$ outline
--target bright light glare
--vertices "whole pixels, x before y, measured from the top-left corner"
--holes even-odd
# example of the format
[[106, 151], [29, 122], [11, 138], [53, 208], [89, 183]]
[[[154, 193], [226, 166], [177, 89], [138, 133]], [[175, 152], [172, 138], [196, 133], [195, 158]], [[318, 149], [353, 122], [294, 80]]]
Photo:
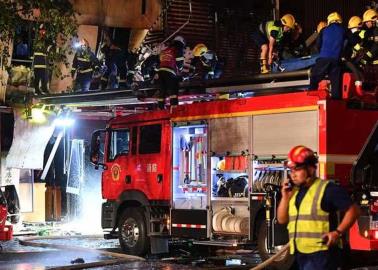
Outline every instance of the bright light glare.
[[68, 118], [58, 118], [54, 120], [54, 125], [56, 126], [65, 127], [69, 127], [73, 125], [75, 121], [74, 119]]
[[73, 45], [73, 47], [77, 49], [78, 48], [82, 45], [81, 44], [80, 42], [75, 42]]
[[43, 123], [47, 121], [47, 119], [45, 115], [43, 110], [39, 108], [32, 108], [31, 113], [31, 115], [33, 122], [38, 123]]

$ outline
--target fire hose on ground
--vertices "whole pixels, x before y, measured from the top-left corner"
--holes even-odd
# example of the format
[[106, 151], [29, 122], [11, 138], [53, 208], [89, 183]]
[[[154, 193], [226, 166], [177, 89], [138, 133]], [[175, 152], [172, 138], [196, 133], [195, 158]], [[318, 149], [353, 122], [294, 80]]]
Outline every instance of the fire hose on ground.
[[250, 269], [251, 270], [258, 270], [263, 269], [267, 267], [271, 264], [279, 257], [283, 254], [288, 251], [290, 246], [288, 242], [283, 248], [271, 257], [268, 259], [264, 261], [258, 265]]
[[58, 270], [69, 269], [83, 269], [104, 266], [119, 264], [134, 261], [145, 261], [145, 259], [141, 257], [130, 255], [106, 251], [92, 249], [90, 248], [77, 247], [64, 245], [55, 244], [41, 243], [33, 242], [36, 240], [55, 240], [71, 238], [83, 239], [94, 238], [99, 238], [99, 235], [82, 235], [78, 236], [71, 236], [65, 237], [59, 236], [37, 237], [30, 237], [19, 239], [19, 243], [22, 245], [29, 246], [47, 248], [60, 249], [72, 251], [77, 251], [97, 253], [102, 255], [117, 258], [115, 259], [110, 259], [97, 262], [85, 263], [75, 265], [52, 267], [48, 269]]

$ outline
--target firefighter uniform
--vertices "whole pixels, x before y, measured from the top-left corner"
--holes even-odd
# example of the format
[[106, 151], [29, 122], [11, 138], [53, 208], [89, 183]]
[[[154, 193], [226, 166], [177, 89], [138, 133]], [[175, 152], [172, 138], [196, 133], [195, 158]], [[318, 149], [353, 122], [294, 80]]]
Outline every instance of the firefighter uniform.
[[183, 57], [185, 43], [176, 37], [173, 41], [171, 45], [160, 53], [159, 58], [160, 65], [158, 71], [158, 78], [160, 89], [158, 100], [158, 106], [160, 109], [164, 109], [165, 102], [165, 98], [168, 97], [170, 98], [170, 105], [174, 106], [178, 105], [178, 101], [179, 79], [178, 73], [182, 70], [184, 62], [184, 55]]
[[[354, 205], [348, 193], [340, 186], [330, 181], [322, 180], [316, 177], [318, 158], [314, 151], [309, 148], [302, 145], [299, 145], [292, 148], [288, 154], [288, 159], [287, 166], [290, 170], [290, 180], [284, 180], [281, 191], [282, 197], [277, 212], [277, 219], [280, 224], [287, 223], [287, 227], [289, 235], [290, 254], [294, 254], [299, 270], [316, 270], [320, 269], [335, 270], [341, 265], [341, 239], [343, 232], [346, 232], [358, 217], [358, 207]], [[341, 210], [346, 213], [339, 223], [338, 214]]]
[[71, 72], [73, 78], [76, 72], [76, 78], [74, 88], [75, 92], [81, 90], [82, 92], [89, 91], [90, 86], [92, 78], [93, 70], [95, 69], [99, 69], [99, 62], [91, 50], [87, 46], [86, 48], [82, 48], [75, 54], [72, 67]]
[[378, 65], [378, 27], [376, 23], [378, 16], [377, 12], [373, 9], [370, 9], [364, 12], [363, 16], [364, 30], [366, 30], [366, 32], [363, 39], [363, 46], [365, 49], [365, 54], [361, 60], [362, 64], [369, 64]]
[[112, 45], [111, 46], [107, 46], [102, 49], [102, 52], [105, 56], [105, 64], [107, 68], [105, 73], [101, 78], [101, 89], [108, 89], [106, 88], [114, 89], [119, 87], [121, 74], [122, 74], [122, 83], [126, 84], [126, 60], [123, 53], [121, 48], [116, 46]]
[[32, 65], [34, 73], [34, 83], [35, 93], [38, 94], [44, 94], [48, 93], [48, 77], [49, 79], [48, 71], [47, 48], [44, 47], [46, 46], [41, 45], [37, 45], [35, 51], [33, 55], [33, 60]]
[[310, 89], [318, 89], [319, 82], [324, 79], [327, 74], [331, 82], [331, 94], [333, 99], [340, 99], [341, 97], [340, 81], [341, 77], [341, 68], [340, 64], [341, 56], [346, 36], [345, 31], [341, 24], [342, 22], [341, 16], [335, 12], [328, 15], [328, 26], [321, 31], [317, 41], [320, 48], [320, 55], [311, 71], [310, 85]]
[[261, 48], [260, 63], [260, 72], [264, 74], [269, 72], [269, 66], [273, 59], [273, 50], [277, 48], [271, 48], [270, 43], [270, 39], [273, 38], [275, 46], [281, 42], [284, 33], [295, 27], [295, 18], [290, 14], [286, 14], [280, 20], [276, 21], [269, 21], [261, 23], [252, 33], [252, 38], [257, 46]]
[[345, 47], [345, 53], [344, 53], [346, 58], [354, 62], [358, 61], [358, 56], [361, 52], [363, 47], [362, 48], [362, 44], [365, 34], [366, 30], [361, 30], [362, 23], [362, 19], [361, 18], [357, 16], [352, 16], [354, 17], [351, 17], [348, 23], [348, 27], [349, 31], [348, 31], [346, 36], [347, 38], [347, 43]]

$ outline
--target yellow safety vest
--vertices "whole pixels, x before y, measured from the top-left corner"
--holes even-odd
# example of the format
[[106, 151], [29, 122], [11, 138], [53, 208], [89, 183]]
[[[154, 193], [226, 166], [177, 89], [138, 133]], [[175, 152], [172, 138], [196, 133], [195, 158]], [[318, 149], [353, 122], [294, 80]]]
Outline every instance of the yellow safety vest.
[[278, 34], [276, 38], [276, 42], [279, 43], [281, 40], [283, 36], [283, 31], [282, 27], [277, 26], [273, 23], [275, 23], [275, 21], [267, 21], [265, 27], [265, 32], [268, 39], [269, 40], [270, 35], [271, 31], [273, 31], [274, 30], [278, 32]]
[[290, 200], [289, 205], [289, 222], [287, 226], [289, 233], [290, 253], [294, 255], [295, 250], [305, 254], [328, 250], [327, 245], [322, 243], [322, 236], [329, 232], [329, 213], [321, 209], [321, 202], [328, 182], [317, 178], [307, 191], [299, 207], [299, 212], [295, 205], [296, 198], [298, 194], [298, 189], [295, 189], [294, 194]]

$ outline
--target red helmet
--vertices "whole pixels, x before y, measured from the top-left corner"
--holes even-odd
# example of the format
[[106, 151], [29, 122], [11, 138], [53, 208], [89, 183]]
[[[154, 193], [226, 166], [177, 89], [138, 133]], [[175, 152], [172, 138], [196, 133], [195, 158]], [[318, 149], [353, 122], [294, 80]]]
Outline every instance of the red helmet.
[[316, 154], [309, 148], [302, 145], [299, 145], [294, 147], [289, 151], [288, 156], [288, 164], [287, 162], [288, 167], [304, 166], [309, 165], [315, 166], [318, 162], [318, 158]]

